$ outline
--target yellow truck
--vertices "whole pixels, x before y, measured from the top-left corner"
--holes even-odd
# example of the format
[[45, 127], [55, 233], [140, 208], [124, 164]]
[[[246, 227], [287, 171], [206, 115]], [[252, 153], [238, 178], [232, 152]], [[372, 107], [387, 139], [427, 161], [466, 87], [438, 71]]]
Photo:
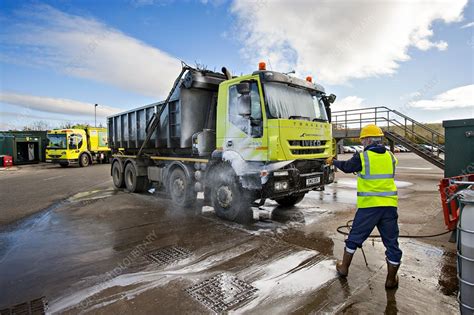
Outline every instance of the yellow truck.
[[166, 100], [108, 117], [109, 145], [114, 153], [111, 162], [111, 173], [115, 187], [124, 188], [131, 192], [144, 192], [152, 184], [165, 191], [177, 206], [188, 207], [196, 203], [196, 192], [204, 192], [205, 200], [211, 202], [219, 218], [235, 221], [246, 221], [252, 218], [251, 204], [264, 204], [265, 199], [272, 199], [284, 206], [291, 206], [301, 201], [308, 191], [321, 190], [334, 181], [334, 167], [326, 164], [325, 159], [336, 154], [332, 133], [330, 106], [337, 96], [327, 94], [322, 86], [313, 82], [311, 77], [300, 79], [284, 73], [267, 70], [262, 62], [258, 70], [248, 75], [234, 76], [224, 67], [221, 73], [184, 66]]
[[66, 167], [70, 165], [79, 164], [79, 166], [84, 167], [91, 165], [93, 162], [102, 163], [108, 163], [111, 151], [108, 147], [107, 132], [107, 128], [86, 127], [88, 128], [57, 129], [48, 131], [47, 135], [48, 141], [48, 145], [46, 151], [46, 162], [54, 163], [58, 164], [62, 167]]

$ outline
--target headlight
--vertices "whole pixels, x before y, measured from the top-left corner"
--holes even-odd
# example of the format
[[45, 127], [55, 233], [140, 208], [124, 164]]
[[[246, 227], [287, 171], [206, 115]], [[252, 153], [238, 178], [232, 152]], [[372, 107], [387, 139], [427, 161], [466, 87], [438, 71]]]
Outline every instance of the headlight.
[[274, 188], [276, 191], [280, 191], [288, 189], [288, 185], [289, 186], [287, 181], [278, 181], [280, 182], [275, 182], [274, 184]]

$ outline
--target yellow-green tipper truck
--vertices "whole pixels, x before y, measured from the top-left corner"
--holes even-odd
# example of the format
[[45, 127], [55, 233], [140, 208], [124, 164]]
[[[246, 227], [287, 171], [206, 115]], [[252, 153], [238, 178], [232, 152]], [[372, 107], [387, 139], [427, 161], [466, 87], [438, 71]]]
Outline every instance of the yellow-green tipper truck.
[[108, 117], [109, 145], [113, 152], [111, 170], [114, 186], [134, 192], [143, 192], [152, 184], [166, 192], [177, 206], [188, 207], [195, 203], [197, 192], [204, 192], [205, 201], [211, 202], [217, 215], [228, 220], [246, 221], [252, 217], [251, 203], [263, 204], [265, 199], [272, 199], [284, 206], [290, 206], [300, 202], [309, 190], [323, 190], [324, 186], [334, 181], [334, 168], [324, 163], [327, 157], [334, 155], [335, 148], [330, 120], [330, 105], [335, 99], [334, 95], [326, 95], [324, 88], [312, 82], [310, 76], [305, 80], [274, 71], [267, 71], [263, 62], [253, 74], [234, 77], [224, 67], [221, 73], [184, 66], [166, 100]]
[[93, 162], [102, 163], [108, 163], [111, 155], [111, 150], [108, 146], [107, 133], [107, 128], [86, 127], [88, 128], [57, 129], [48, 131], [47, 135], [48, 141], [48, 145], [46, 151], [46, 162], [56, 163], [63, 167], [77, 164], [82, 167], [91, 166]]

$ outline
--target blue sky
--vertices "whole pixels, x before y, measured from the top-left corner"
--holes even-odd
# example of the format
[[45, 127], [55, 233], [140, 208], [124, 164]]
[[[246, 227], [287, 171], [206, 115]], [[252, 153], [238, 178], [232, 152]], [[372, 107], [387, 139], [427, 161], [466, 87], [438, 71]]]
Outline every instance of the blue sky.
[[0, 4], [0, 129], [20, 128], [41, 119], [53, 127], [65, 122], [93, 122], [93, 103], [100, 104], [98, 114], [100, 123], [109, 114], [163, 99], [179, 70], [179, 60], [206, 65], [209, 69], [219, 69], [225, 65], [235, 74], [248, 73], [255, 69], [259, 60], [264, 60], [275, 71], [296, 70], [296, 77], [311, 75], [330, 92], [339, 96], [334, 109], [348, 109], [375, 106], [385, 106], [397, 109], [423, 122], [474, 117], [474, 6], [472, 1], [394, 1], [386, 2], [360, 1], [271, 1], [267, 0], [239, 1], [212, 0], [204, 1], [142, 0], [100, 1], [22, 1], [2, 0]]

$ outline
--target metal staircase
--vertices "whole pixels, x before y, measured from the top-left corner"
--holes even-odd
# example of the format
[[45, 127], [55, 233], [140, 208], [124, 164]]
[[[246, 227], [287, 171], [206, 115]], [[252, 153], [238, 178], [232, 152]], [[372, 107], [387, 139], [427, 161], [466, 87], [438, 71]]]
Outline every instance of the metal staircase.
[[358, 109], [332, 112], [333, 137], [337, 139], [348, 138], [358, 138], [361, 128], [368, 124], [376, 124], [384, 130], [385, 137], [388, 139], [392, 147], [394, 143], [401, 144], [416, 154], [439, 168], [444, 169], [445, 163], [441, 153], [444, 153], [444, 136], [438, 132], [415, 120], [395, 110], [390, 109], [386, 107], [372, 107], [370, 108]]

